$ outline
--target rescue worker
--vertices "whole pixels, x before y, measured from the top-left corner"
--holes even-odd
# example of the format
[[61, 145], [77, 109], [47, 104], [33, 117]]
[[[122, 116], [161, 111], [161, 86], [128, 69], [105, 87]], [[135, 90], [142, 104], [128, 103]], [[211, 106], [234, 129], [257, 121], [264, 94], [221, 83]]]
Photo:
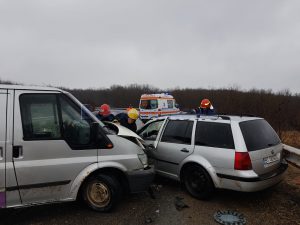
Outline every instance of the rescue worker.
[[133, 131], [134, 132], [138, 131], [137, 130], [136, 120], [139, 118], [139, 113], [135, 108], [131, 108], [127, 113], [120, 113], [115, 117], [117, 121], [118, 122], [123, 126]]
[[115, 117], [111, 112], [110, 106], [107, 104], [102, 104], [100, 107], [99, 113], [96, 116], [99, 120], [104, 121], [113, 122], [115, 119]]
[[192, 111], [198, 115], [215, 115], [216, 113], [214, 108], [211, 103], [209, 99], [203, 99], [200, 104], [200, 107], [197, 108]]

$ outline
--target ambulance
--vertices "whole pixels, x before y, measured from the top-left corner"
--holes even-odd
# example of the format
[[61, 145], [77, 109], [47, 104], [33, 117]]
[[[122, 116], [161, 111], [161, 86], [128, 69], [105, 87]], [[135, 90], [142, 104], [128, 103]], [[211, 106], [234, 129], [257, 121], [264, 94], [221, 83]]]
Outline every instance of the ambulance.
[[140, 99], [139, 109], [140, 111], [140, 119], [144, 122], [148, 121], [149, 120], [154, 117], [164, 116], [169, 115], [177, 114], [181, 113], [176, 102], [173, 96], [166, 93], [163, 93], [159, 94], [143, 94]]

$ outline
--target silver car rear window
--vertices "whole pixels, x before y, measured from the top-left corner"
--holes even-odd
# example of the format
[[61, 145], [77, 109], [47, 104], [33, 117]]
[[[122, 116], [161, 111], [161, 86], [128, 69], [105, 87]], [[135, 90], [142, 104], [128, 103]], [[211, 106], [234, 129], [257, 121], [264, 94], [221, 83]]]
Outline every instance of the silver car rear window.
[[254, 151], [263, 149], [271, 147], [280, 143], [281, 142], [277, 134], [271, 126], [267, 121], [262, 119], [257, 119], [259, 120], [253, 120], [242, 122], [239, 123], [242, 132], [248, 151]]
[[230, 149], [234, 149], [235, 147], [231, 128], [230, 124], [225, 123], [203, 122], [202, 121], [197, 123], [195, 142], [195, 145], [211, 147], [220, 148]]

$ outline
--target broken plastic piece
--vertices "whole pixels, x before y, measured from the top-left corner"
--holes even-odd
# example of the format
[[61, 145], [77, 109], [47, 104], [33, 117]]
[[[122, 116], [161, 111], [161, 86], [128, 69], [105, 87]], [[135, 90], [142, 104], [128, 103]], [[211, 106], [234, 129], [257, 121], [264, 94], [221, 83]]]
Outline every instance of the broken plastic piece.
[[180, 211], [185, 208], [189, 208], [189, 206], [184, 203], [183, 200], [184, 198], [176, 196], [174, 202], [174, 204], [177, 210]]

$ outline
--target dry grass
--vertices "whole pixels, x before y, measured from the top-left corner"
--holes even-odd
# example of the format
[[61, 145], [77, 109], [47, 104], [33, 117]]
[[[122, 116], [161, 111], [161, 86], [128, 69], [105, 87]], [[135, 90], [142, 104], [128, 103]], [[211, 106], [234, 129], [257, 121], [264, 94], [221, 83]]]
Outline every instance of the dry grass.
[[282, 142], [288, 145], [298, 148], [300, 148], [300, 131], [286, 131], [282, 132], [281, 136]]

